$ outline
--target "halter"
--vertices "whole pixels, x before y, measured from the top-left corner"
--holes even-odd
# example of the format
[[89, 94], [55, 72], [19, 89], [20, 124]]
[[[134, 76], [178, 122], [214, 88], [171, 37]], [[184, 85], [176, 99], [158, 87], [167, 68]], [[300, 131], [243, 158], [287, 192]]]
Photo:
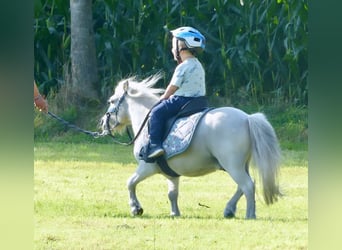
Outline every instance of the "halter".
[[118, 114], [120, 105], [121, 105], [125, 98], [127, 94], [127, 91], [125, 91], [121, 97], [119, 99], [116, 106], [115, 106], [113, 110], [109, 110], [109, 108], [106, 113], [107, 117], [106, 124], [106, 130], [107, 128], [110, 132], [109, 125], [109, 119], [111, 115], [111, 113], [114, 113], [115, 115], [115, 119], [116, 123], [114, 124], [114, 128], [115, 127], [120, 124], [118, 121]]
[[[112, 135], [109, 123], [111, 115], [113, 112], [115, 114], [116, 122], [114, 125], [114, 127], [120, 124], [118, 121], [117, 117], [118, 117], [119, 108], [127, 94], [127, 91], [125, 91], [121, 97], [119, 99], [116, 106], [114, 107], [113, 111], [109, 111], [109, 109], [107, 110], [106, 115], [106, 119], [105, 123], [106, 127], [106, 131], [105, 133], [113, 138], [114, 138], [114, 135]], [[153, 106], [149, 111], [143, 121], [137, 133], [133, 139], [127, 143], [123, 143], [116, 140], [113, 140], [117, 143], [123, 145], [129, 145], [133, 144], [141, 133], [149, 118], [149, 116], [154, 106], [158, 105], [161, 102], [159, 102]], [[127, 126], [127, 132], [131, 139]]]

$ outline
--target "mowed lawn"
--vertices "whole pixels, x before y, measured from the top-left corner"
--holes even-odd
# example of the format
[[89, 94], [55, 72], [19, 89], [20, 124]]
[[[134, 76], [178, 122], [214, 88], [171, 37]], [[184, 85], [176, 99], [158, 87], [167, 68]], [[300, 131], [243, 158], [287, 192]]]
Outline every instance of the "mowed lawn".
[[251, 171], [257, 182], [256, 198], [257, 220], [245, 220], [245, 197], [240, 198], [236, 218], [226, 219], [222, 216], [225, 205], [235, 191], [236, 185], [227, 173], [220, 171], [201, 177], [193, 178], [181, 177], [179, 204], [182, 215], [179, 219], [169, 217], [170, 207], [167, 195], [167, 185], [165, 177], [156, 175], [139, 184], [137, 188], [137, 194], [145, 213], [140, 217], [131, 217], [129, 208], [126, 182], [130, 175], [134, 173], [136, 165], [132, 155], [132, 148], [112, 144], [88, 143], [65, 143], [49, 142], [47, 143], [35, 143], [34, 152], [34, 206], [35, 218], [34, 241], [35, 249], [235, 249], [308, 249], [308, 169], [307, 152], [299, 151], [284, 151], [280, 177], [280, 186], [285, 195], [275, 204], [268, 206], [264, 203], [258, 177]]

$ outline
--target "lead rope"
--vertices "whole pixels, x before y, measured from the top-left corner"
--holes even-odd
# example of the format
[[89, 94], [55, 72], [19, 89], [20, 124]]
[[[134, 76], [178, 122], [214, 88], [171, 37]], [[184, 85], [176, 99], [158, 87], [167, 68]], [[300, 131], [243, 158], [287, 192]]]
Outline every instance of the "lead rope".
[[89, 135], [94, 136], [92, 137], [97, 138], [101, 136], [102, 135], [98, 132], [94, 132], [86, 130], [83, 129], [75, 125], [70, 123], [71, 122], [66, 121], [55, 114], [49, 111], [48, 110], [47, 114], [56, 119], [62, 123], [66, 126], [70, 128], [74, 129], [78, 131], [86, 134]]
[[127, 142], [119, 142], [111, 132], [109, 122], [111, 114], [109, 113], [105, 114], [107, 115], [106, 122], [106, 131], [103, 131], [102, 133], [85, 130], [65, 120], [53, 113], [49, 111], [46, 113], [49, 115], [62, 123], [67, 127], [83, 133], [89, 135], [94, 136], [92, 137], [97, 138], [102, 137], [107, 135], [111, 137], [115, 143], [122, 145], [128, 146], [133, 144], [141, 133], [149, 118], [149, 116], [153, 108], [161, 102], [159, 102], [153, 106], [149, 111], [144, 119], [144, 120], [133, 140], [128, 128], [126, 126], [126, 131], [131, 141]]
[[[137, 136], [134, 136], [136, 137], [132, 139], [131, 133], [129, 131], [128, 127], [126, 127], [126, 131], [131, 141], [127, 143], [124, 143], [117, 140], [110, 132], [110, 130], [109, 129], [109, 133], [106, 131], [102, 132], [102, 133], [90, 131], [83, 129], [65, 120], [53, 113], [49, 111], [48, 110], [47, 114], [59, 121], [67, 127], [83, 133], [89, 135], [94, 136], [92, 137], [97, 138], [102, 137], [108, 135], [112, 138], [115, 143], [122, 145], [131, 145], [136, 140]], [[109, 123], [110, 113], [107, 117], [106, 123], [108, 123]], [[107, 129], [109, 125], [107, 124]]]

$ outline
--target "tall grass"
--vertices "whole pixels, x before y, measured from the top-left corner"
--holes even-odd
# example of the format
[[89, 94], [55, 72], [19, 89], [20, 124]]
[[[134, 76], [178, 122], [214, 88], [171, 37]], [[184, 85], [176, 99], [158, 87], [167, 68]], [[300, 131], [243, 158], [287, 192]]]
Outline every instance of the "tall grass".
[[236, 187], [232, 179], [223, 172], [216, 172], [210, 175], [196, 178], [181, 178], [179, 203], [182, 217], [173, 219], [169, 217], [169, 202], [167, 198], [167, 185], [164, 177], [156, 175], [139, 184], [137, 192], [145, 212], [142, 217], [135, 218], [130, 215], [128, 203], [128, 194], [126, 188], [126, 180], [134, 172], [136, 165], [131, 152], [132, 148], [109, 144], [89, 143], [40, 143], [36, 142], [34, 149], [35, 156], [34, 187], [35, 236], [34, 234], [35, 249], [308, 249], [308, 215], [307, 211], [308, 185], [307, 151], [285, 151], [281, 172], [280, 183], [285, 195], [274, 205], [268, 206], [264, 203], [258, 186], [256, 196], [257, 220], [245, 220], [245, 201], [243, 196], [238, 206], [236, 218], [228, 220], [223, 218], [223, 210], [226, 202], [234, 192]]

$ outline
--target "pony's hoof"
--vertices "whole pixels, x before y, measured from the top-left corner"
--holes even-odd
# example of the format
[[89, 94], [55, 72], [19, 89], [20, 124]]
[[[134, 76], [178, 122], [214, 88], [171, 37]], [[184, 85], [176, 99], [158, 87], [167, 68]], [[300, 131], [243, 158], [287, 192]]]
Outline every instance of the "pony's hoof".
[[135, 208], [131, 210], [132, 215], [135, 216], [141, 216], [143, 213], [143, 209], [140, 207], [136, 208]]
[[178, 217], [180, 217], [180, 213], [176, 213], [172, 212], [171, 214], [170, 212], [170, 216], [173, 218]]
[[234, 213], [230, 211], [230, 212], [225, 213], [224, 216], [226, 218], [230, 219], [235, 217], [235, 214]]

